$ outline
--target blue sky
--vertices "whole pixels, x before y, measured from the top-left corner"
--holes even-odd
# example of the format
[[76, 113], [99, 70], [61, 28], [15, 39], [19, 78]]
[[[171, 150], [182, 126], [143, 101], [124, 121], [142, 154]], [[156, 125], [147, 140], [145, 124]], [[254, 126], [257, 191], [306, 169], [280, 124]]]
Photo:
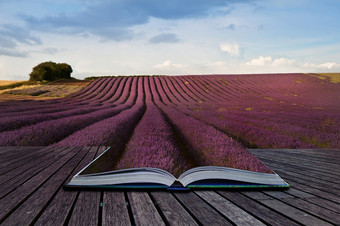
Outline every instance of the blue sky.
[[214, 74], [292, 72], [340, 72], [340, 0], [209, 0], [96, 0], [0, 0], [0, 80], [25, 80], [35, 65], [45, 61], [64, 62], [70, 64], [74, 70], [73, 77], [82, 78], [89, 76], [110, 75], [158, 74], [176, 75], [181, 74]]

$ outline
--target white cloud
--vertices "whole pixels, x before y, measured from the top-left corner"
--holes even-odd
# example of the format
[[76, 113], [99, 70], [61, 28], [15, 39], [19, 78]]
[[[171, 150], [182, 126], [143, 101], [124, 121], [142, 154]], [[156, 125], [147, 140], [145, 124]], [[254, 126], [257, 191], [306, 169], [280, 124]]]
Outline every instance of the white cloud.
[[268, 56], [269, 57], [260, 56], [257, 58], [255, 58], [245, 63], [245, 65], [250, 66], [262, 66], [267, 65], [272, 63], [272, 57]]
[[306, 68], [310, 68], [323, 69], [327, 69], [332, 70], [330, 69], [340, 68], [340, 64], [338, 64], [334, 62], [325, 62], [327, 63], [318, 64], [304, 63], [302, 66]]
[[221, 44], [220, 45], [220, 49], [221, 51], [229, 53], [232, 56], [239, 56], [240, 54], [240, 48], [238, 44], [232, 43], [223, 43]]
[[156, 68], [160, 68], [169, 67], [171, 65], [171, 61], [169, 60], [165, 61], [163, 63], [154, 65], [153, 67]]
[[304, 62], [299, 62], [294, 59], [284, 58], [274, 58], [270, 56], [259, 56], [248, 61], [240, 65], [258, 70], [259, 69], [263, 70], [264, 72], [268, 71], [285, 72], [320, 72], [324, 71], [324, 72], [332, 70], [333, 71], [340, 69], [340, 64], [333, 62], [329, 62], [317, 64]]
[[285, 65], [292, 65], [296, 64], [296, 60], [292, 59], [284, 58], [277, 58], [279, 59], [274, 59], [276, 60], [272, 61], [272, 65], [274, 66]]
[[172, 61], [168, 60], [166, 61], [162, 62], [164, 63], [154, 65], [153, 68], [181, 68], [185, 66], [182, 64], [174, 64], [170, 62]]
[[250, 66], [283, 66], [288, 65], [293, 66], [297, 64], [296, 60], [292, 59], [284, 58], [278, 58], [274, 59], [270, 56], [265, 56], [267, 57], [261, 56], [257, 57], [259, 58], [254, 58], [249, 61], [245, 63], [245, 65]]

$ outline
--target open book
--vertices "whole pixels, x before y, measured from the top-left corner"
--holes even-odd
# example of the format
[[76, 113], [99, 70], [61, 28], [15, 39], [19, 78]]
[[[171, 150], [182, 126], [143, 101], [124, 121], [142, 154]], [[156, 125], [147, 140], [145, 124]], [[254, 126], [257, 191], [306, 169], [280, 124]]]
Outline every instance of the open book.
[[289, 188], [290, 186], [274, 172], [270, 173], [264, 173], [226, 167], [216, 166], [201, 166], [192, 168], [184, 172], [177, 178], [165, 170], [157, 168], [146, 167], [112, 170], [114, 171], [97, 172], [99, 167], [94, 165], [102, 160], [109, 148], [106, 151], [99, 156], [93, 161], [73, 177], [71, 181], [65, 185], [68, 188], [79, 188], [81, 187], [92, 188], [163, 188], [177, 190], [185, 190], [191, 188]]

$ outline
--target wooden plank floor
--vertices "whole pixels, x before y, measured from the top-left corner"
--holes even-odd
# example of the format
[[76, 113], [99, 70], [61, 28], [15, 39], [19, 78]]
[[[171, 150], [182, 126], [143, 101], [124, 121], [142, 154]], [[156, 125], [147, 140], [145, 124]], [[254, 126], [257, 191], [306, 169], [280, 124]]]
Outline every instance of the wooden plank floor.
[[340, 150], [249, 150], [293, 186], [285, 191], [272, 191], [266, 190], [258, 191], [198, 190], [187, 192], [145, 191], [69, 191], [63, 190], [63, 184], [98, 155], [104, 151], [106, 147], [0, 147], [0, 225], [7, 225], [164, 225], [333, 225], [340, 224], [340, 166]]

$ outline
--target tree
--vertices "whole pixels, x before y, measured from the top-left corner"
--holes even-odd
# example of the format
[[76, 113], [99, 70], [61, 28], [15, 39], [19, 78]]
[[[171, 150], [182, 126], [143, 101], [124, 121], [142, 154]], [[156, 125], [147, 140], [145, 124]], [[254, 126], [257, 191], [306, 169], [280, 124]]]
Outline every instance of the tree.
[[33, 68], [32, 72], [30, 74], [30, 81], [44, 81], [42, 80], [52, 81], [60, 79], [71, 79], [71, 74], [73, 71], [71, 66], [65, 63], [57, 63], [49, 61], [48, 62], [44, 62], [39, 64]]

